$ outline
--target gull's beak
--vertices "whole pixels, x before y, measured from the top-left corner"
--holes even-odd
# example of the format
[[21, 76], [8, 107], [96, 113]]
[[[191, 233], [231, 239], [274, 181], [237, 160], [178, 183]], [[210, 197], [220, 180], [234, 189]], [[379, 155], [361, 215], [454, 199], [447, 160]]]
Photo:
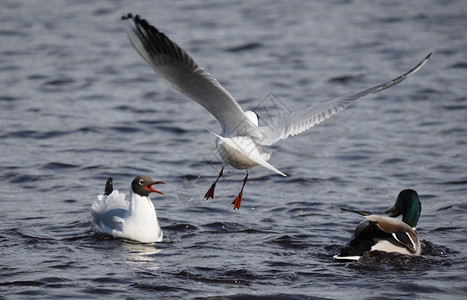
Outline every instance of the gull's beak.
[[155, 182], [151, 184], [146, 186], [146, 189], [150, 190], [150, 191], [158, 193], [162, 195], [166, 195], [164, 193], [153, 188], [152, 185], [157, 184], [165, 184], [165, 182], [159, 181], [155, 181]]

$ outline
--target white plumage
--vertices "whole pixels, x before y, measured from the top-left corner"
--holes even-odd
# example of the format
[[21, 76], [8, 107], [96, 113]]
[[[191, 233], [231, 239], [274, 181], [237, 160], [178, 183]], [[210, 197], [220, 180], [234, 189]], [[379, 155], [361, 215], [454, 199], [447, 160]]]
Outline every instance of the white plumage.
[[[100, 231], [104, 232], [117, 238], [123, 238], [145, 243], [159, 242], [163, 239], [163, 234], [158, 221], [155, 208], [151, 200], [148, 195], [152, 192], [162, 193], [152, 188], [153, 184], [164, 183], [162, 182], [156, 182], [146, 176], [138, 176], [133, 180], [129, 200], [125, 200], [125, 194], [121, 193], [117, 190], [110, 189], [109, 194], [99, 195], [97, 200], [92, 203], [91, 211], [92, 217], [92, 223], [98, 227]], [[110, 183], [108, 181], [106, 186]]]

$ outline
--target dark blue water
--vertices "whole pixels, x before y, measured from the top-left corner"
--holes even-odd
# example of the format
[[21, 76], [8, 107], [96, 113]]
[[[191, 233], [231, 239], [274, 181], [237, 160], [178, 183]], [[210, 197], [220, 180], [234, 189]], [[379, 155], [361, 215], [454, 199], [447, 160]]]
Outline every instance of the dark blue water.
[[[282, 1], [233, 1], [228, 3], [209, 1], [27, 1], [5, 0], [0, 6], [0, 298], [197, 298], [222, 296], [228, 299], [272, 298], [293, 299], [465, 299], [467, 295], [467, 201], [467, 5], [465, 1]], [[212, 137], [205, 129], [220, 131], [216, 120], [200, 106], [171, 89], [142, 61], [125, 36], [119, 16], [127, 12], [140, 13], [185, 48], [236, 97], [244, 109], [263, 109], [295, 110], [393, 78], [413, 66], [431, 51], [435, 52], [425, 67], [407, 81], [379, 94], [364, 99], [304, 134], [273, 145], [272, 164], [290, 176], [284, 178], [259, 167], [252, 170], [240, 211], [236, 212], [230, 203], [240, 189], [244, 172], [226, 168], [226, 177], [217, 184], [216, 198], [205, 202], [202, 197], [221, 167]], [[347, 241], [361, 216], [339, 211], [344, 206], [380, 213], [392, 205], [401, 189], [412, 188], [419, 192], [424, 207], [418, 227], [424, 250], [420, 257], [390, 256], [365, 258], [362, 262], [335, 262], [332, 257]], [[153, 196], [165, 240], [155, 245], [143, 245], [115, 239], [98, 233], [90, 224], [90, 206], [110, 175], [120, 191], [127, 191], [132, 178], [143, 173], [168, 183], [163, 189], [167, 196]]]

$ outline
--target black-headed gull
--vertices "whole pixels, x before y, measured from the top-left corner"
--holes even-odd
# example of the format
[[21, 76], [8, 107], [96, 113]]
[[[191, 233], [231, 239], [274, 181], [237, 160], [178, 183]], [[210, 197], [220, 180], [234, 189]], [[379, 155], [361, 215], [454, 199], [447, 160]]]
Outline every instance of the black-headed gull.
[[155, 192], [163, 195], [165, 194], [153, 188], [152, 185], [159, 184], [164, 184], [164, 182], [154, 180], [147, 176], [137, 176], [131, 183], [130, 197], [129, 201], [125, 200], [125, 194], [121, 193], [113, 189], [113, 185], [112, 178], [109, 178], [106, 183], [104, 195], [99, 195], [97, 200], [93, 202], [91, 210], [93, 224], [97, 225], [100, 230], [117, 238], [123, 238], [145, 243], [159, 242], [163, 239], [163, 234], [159, 225], [155, 208], [149, 197], [150, 193]]
[[[400, 192], [394, 206], [384, 212], [392, 214], [389, 217], [370, 214], [366, 212], [343, 208], [342, 209], [348, 211], [355, 212], [365, 216], [365, 220], [358, 225], [350, 241], [334, 258], [346, 260], [358, 260], [366, 253], [373, 251], [391, 252], [412, 255], [421, 255], [421, 247], [416, 228], [421, 212], [422, 206], [417, 192], [411, 189], [407, 189]], [[402, 220], [396, 219], [402, 213]]]
[[377, 93], [402, 81], [419, 70], [427, 61], [431, 53], [412, 69], [394, 79], [363, 90], [353, 94], [341, 97], [282, 116], [267, 126], [258, 126], [258, 118], [255, 112], [249, 111], [244, 112], [237, 102], [220, 83], [196, 63], [188, 53], [156, 28], [137, 15], [128, 14], [121, 17], [126, 23], [125, 29], [132, 45], [143, 58], [159, 75], [170, 83], [174, 88], [206, 108], [219, 122], [222, 128], [221, 134], [215, 134], [217, 149], [223, 161], [223, 166], [217, 178], [205, 195], [206, 199], [213, 198], [216, 183], [223, 174], [224, 167], [229, 165], [237, 169], [245, 169], [246, 173], [240, 193], [232, 203], [235, 210], [240, 207], [243, 190], [248, 178], [248, 173], [251, 168], [260, 165], [282, 176], [287, 176], [267, 162], [271, 155], [263, 150], [261, 146], [270, 145], [280, 140], [300, 133], [310, 128], [342, 110], [355, 100], [367, 95]]

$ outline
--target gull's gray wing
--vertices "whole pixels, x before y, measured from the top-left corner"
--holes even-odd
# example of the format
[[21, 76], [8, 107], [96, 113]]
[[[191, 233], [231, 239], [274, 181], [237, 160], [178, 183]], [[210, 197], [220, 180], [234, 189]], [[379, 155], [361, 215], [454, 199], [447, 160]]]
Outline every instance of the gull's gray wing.
[[188, 53], [156, 28], [137, 15], [128, 14], [122, 17], [126, 24], [125, 28], [132, 45], [143, 58], [160, 76], [166, 80], [176, 89], [201, 105], [209, 111], [220, 122], [224, 135], [239, 134], [243, 134], [256, 129], [256, 125], [251, 122], [237, 102], [221, 84], [207, 72], [196, 63]]
[[286, 139], [287, 137], [297, 135], [330, 117], [334, 114], [344, 109], [353, 102], [358, 99], [365, 96], [376, 93], [393, 86], [401, 82], [418, 71], [428, 60], [432, 53], [430, 53], [419, 63], [409, 71], [393, 79], [362, 90], [356, 93], [340, 97], [314, 106], [310, 106], [286, 115], [278, 119], [268, 126], [260, 127], [253, 137], [258, 144], [269, 145], [274, 143], [281, 139]]

